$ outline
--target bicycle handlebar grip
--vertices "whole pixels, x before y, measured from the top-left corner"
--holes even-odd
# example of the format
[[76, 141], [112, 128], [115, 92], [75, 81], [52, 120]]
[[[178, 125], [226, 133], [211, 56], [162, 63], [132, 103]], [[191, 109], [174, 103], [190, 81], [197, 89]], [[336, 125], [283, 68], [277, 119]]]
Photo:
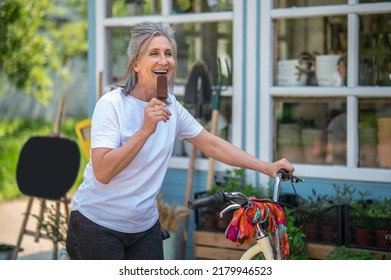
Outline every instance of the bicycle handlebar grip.
[[223, 191], [220, 190], [210, 196], [197, 199], [188, 202], [188, 208], [193, 210], [196, 209], [212, 205], [218, 204], [222, 204], [225, 200], [225, 195]]
[[281, 179], [284, 180], [289, 180], [291, 176], [292, 175], [289, 175], [287, 170], [283, 169], [281, 169], [277, 172], [281, 174]]
[[295, 182], [296, 183], [300, 182], [304, 182], [304, 180], [296, 176], [288, 174], [287, 170], [283, 169], [281, 169], [277, 172], [281, 174], [281, 178], [283, 181], [287, 180], [291, 180]]

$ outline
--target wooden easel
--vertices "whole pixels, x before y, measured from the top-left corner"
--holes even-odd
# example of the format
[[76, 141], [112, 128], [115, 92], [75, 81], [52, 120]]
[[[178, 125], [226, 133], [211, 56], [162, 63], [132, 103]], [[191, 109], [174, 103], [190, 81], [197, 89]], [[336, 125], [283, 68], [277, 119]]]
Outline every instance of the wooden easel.
[[[13, 254], [12, 259], [17, 259], [18, 254], [21, 249], [20, 244], [21, 246], [22, 240], [24, 235], [29, 235], [34, 237], [34, 242], [39, 242], [39, 239], [42, 238], [48, 239], [53, 241], [53, 246], [52, 259], [54, 260], [58, 258], [58, 240], [54, 240], [47, 235], [41, 232], [41, 228], [38, 221], [35, 231], [30, 230], [26, 229], [28, 220], [31, 214], [31, 210], [34, 198], [39, 199], [40, 203], [40, 207], [38, 216], [38, 220], [41, 221], [45, 218], [44, 215], [46, 207], [46, 199], [30, 196], [27, 203], [26, 210], [24, 214], [24, 218], [22, 224], [18, 237], [15, 250]], [[59, 226], [60, 216], [61, 211], [60, 207], [61, 203], [64, 205], [65, 215], [66, 222], [68, 223], [69, 213], [69, 205], [70, 200], [65, 196], [58, 200], [55, 201], [55, 219], [58, 227]], [[54, 132], [49, 136], [56, 137], [60, 137], [60, 129], [62, 117], [63, 113], [64, 101], [63, 97], [60, 97], [56, 118], [54, 125]]]

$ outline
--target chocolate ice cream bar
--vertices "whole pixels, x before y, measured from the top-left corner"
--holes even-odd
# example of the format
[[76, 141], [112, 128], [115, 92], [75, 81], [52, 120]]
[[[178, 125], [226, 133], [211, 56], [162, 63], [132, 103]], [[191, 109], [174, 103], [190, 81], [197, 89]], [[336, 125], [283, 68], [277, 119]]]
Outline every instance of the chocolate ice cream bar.
[[164, 75], [159, 75], [157, 78], [157, 97], [159, 100], [163, 100], [167, 99], [168, 95], [167, 93], [168, 89], [167, 82], [167, 77]]

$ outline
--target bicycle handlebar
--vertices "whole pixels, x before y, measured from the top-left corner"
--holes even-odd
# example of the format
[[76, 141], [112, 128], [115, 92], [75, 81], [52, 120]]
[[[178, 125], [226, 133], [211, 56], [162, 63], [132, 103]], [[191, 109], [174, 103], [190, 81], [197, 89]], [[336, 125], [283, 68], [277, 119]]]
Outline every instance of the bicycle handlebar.
[[280, 177], [283, 181], [290, 180], [294, 183], [303, 182], [304, 182], [304, 180], [298, 177], [293, 175], [294, 174], [289, 174], [286, 170], [282, 169], [277, 173], [277, 177], [281, 176]]
[[219, 190], [220, 191], [218, 191], [210, 196], [197, 199], [196, 199], [193, 201], [188, 201], [188, 208], [193, 210], [196, 209], [205, 207], [217, 204], [222, 204], [225, 200], [225, 196], [224, 192]]
[[[188, 202], [188, 208], [193, 210], [209, 206], [222, 204], [227, 201], [242, 206], [248, 204], [249, 202], [248, 198], [243, 194], [239, 192], [225, 192], [220, 190], [215, 193], [207, 197], [199, 198]], [[286, 170], [281, 169], [278, 173], [276, 179], [276, 185], [279, 185], [281, 181], [291, 180], [293, 183], [304, 182], [304, 180], [298, 177], [288, 173]]]
[[193, 200], [188, 202], [188, 208], [193, 210], [209, 206], [222, 204], [227, 201], [237, 204], [241, 206], [246, 205], [248, 202], [248, 198], [243, 194], [239, 192], [225, 192], [221, 190], [218, 190], [217, 192], [207, 197], [205, 197]]

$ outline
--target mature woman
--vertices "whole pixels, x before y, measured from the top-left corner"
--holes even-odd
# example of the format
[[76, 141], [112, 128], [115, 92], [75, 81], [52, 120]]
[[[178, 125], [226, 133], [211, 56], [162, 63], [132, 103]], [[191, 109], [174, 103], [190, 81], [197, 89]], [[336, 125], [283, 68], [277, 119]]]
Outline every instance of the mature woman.
[[[166, 172], [176, 137], [187, 140], [207, 155], [232, 166], [256, 170], [274, 178], [281, 167], [292, 173], [294, 168], [285, 158], [273, 163], [264, 162], [248, 154], [205, 130], [175, 98], [173, 91], [177, 51], [173, 32], [167, 23], [142, 22], [133, 28], [128, 50], [128, 63], [123, 86], [105, 94], [97, 102], [92, 118], [91, 143], [91, 160], [85, 168], [84, 180], [75, 195], [68, 229], [67, 250], [72, 259], [163, 259], [163, 248], [156, 199]], [[157, 80], [159, 75], [164, 75], [168, 81], [168, 97], [164, 100], [157, 99]]]

